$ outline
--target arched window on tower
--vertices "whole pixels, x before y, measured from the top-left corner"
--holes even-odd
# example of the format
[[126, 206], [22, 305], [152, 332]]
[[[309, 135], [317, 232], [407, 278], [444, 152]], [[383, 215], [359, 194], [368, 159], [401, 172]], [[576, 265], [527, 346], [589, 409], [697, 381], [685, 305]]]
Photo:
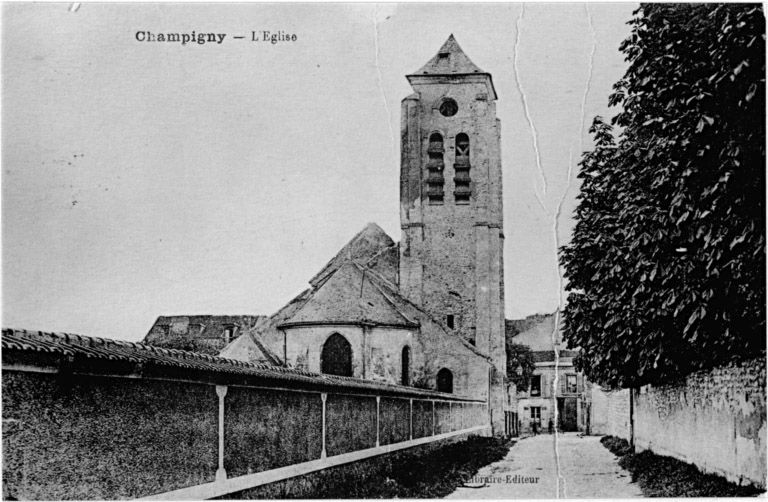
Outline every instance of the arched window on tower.
[[427, 150], [428, 155], [427, 170], [427, 193], [428, 199], [431, 204], [442, 204], [444, 197], [444, 193], [443, 189], [444, 183], [444, 175], [443, 177], [444, 163], [443, 156], [444, 152], [443, 137], [438, 133], [432, 133], [429, 138], [429, 144]]
[[402, 354], [401, 365], [402, 363], [401, 372], [401, 383], [404, 387], [410, 385], [410, 348], [406, 345], [402, 350]]
[[352, 376], [352, 351], [350, 343], [340, 334], [334, 332], [326, 341], [323, 346], [321, 353], [321, 372], [327, 374], [343, 376]]
[[454, 184], [455, 188], [454, 195], [454, 199], [457, 204], [468, 204], [470, 201], [471, 190], [470, 183], [470, 141], [467, 133], [460, 133], [456, 135], [455, 144], [455, 158], [454, 169], [455, 173]]
[[437, 375], [437, 390], [441, 392], [449, 393], [453, 393], [453, 376], [451, 371], [446, 368], [442, 368]]

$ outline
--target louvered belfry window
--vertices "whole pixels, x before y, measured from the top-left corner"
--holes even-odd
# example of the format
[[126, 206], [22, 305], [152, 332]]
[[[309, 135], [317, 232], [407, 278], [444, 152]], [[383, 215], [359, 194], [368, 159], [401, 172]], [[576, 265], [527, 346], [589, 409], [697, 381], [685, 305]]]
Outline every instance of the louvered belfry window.
[[432, 204], [441, 204], [444, 199], [444, 178], [443, 174], [444, 166], [444, 162], [443, 158], [444, 152], [443, 137], [438, 133], [432, 133], [429, 138], [429, 143], [427, 151], [428, 157], [427, 166], [427, 180], [426, 178], [428, 200]]
[[468, 135], [464, 133], [459, 133], [456, 137], [455, 159], [454, 166], [455, 177], [454, 178], [454, 199], [457, 204], [467, 204], [470, 202], [471, 188], [470, 184], [471, 180], [470, 175], [470, 141]]

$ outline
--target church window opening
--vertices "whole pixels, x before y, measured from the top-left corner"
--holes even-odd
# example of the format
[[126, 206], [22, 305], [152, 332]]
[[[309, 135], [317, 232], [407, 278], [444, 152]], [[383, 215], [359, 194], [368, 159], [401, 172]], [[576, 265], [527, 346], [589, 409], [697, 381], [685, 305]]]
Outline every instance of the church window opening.
[[454, 320], [455, 322], [454, 315], [452, 314], [448, 314], [446, 317], [446, 323], [448, 327], [448, 328], [453, 329], [454, 327]]
[[437, 377], [437, 390], [441, 392], [449, 393], [453, 393], [453, 376], [451, 371], [446, 368], [443, 368], [438, 372]]
[[458, 110], [458, 106], [455, 100], [450, 98], [446, 98], [440, 103], [439, 110], [442, 115], [446, 117], [451, 117], [455, 115]]
[[410, 385], [410, 377], [409, 379], [410, 371], [410, 348], [406, 346], [402, 350], [402, 357], [401, 362], [402, 366], [401, 371], [401, 382], [404, 387]]
[[224, 328], [223, 336], [225, 343], [229, 343], [231, 340], [234, 332], [234, 328], [230, 326]]
[[454, 199], [457, 204], [468, 204], [470, 201], [471, 189], [470, 184], [471, 180], [470, 173], [470, 141], [467, 133], [460, 133], [456, 135], [455, 146], [455, 154], [454, 173], [455, 171], [454, 184], [455, 188], [454, 195]]
[[426, 181], [427, 185], [427, 194], [430, 204], [442, 204], [444, 197], [444, 177], [443, 173], [444, 167], [444, 161], [443, 157], [444, 153], [443, 137], [438, 133], [432, 133], [429, 138], [429, 144], [427, 149], [428, 157], [427, 168], [428, 172]]
[[321, 372], [325, 374], [344, 376], [352, 376], [352, 352], [350, 343], [340, 334], [334, 332], [326, 341], [323, 346], [321, 353]]
[[541, 396], [541, 375], [534, 375], [531, 378], [530, 396]]

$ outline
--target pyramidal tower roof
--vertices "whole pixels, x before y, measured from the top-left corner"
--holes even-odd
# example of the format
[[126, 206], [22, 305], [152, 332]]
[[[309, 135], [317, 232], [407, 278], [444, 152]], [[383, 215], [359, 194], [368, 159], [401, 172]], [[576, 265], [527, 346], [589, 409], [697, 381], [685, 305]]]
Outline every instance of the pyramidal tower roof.
[[481, 74], [486, 73], [473, 63], [463, 51], [452, 33], [436, 54], [424, 66], [417, 71], [414, 75], [439, 75], [462, 74]]
[[431, 77], [446, 77], [474, 75], [487, 80], [492, 98], [496, 100], [496, 95], [491, 75], [481, 69], [471, 61], [461, 48], [452, 33], [435, 55], [423, 66], [416, 72], [406, 76], [412, 84], [416, 81], [424, 81], [424, 79]]

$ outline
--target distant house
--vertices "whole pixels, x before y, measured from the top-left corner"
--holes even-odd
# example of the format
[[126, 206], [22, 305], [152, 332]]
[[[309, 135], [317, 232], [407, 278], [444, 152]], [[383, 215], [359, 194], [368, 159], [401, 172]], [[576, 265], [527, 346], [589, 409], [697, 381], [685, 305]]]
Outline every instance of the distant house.
[[[578, 431], [589, 432], [589, 384], [582, 373], [577, 372], [573, 364], [573, 359], [579, 352], [563, 348], [560, 329], [555, 329], [556, 313], [542, 315], [538, 314], [518, 320], [507, 320], [505, 327], [507, 339], [513, 343], [528, 346], [531, 350], [535, 365], [535, 369], [527, 387], [517, 388], [517, 412], [521, 433], [532, 433], [535, 427], [538, 432], [548, 432], [550, 420], [561, 431]], [[556, 349], [559, 355], [556, 360]], [[557, 420], [554, 416], [557, 409]]]
[[[227, 345], [244, 334], [249, 334], [257, 329], [268, 317], [261, 315], [178, 315], [174, 316], [159, 316], [141, 343], [167, 348], [192, 351], [208, 354], [216, 355]], [[276, 364], [277, 360], [266, 349], [250, 359], [256, 361]]]

